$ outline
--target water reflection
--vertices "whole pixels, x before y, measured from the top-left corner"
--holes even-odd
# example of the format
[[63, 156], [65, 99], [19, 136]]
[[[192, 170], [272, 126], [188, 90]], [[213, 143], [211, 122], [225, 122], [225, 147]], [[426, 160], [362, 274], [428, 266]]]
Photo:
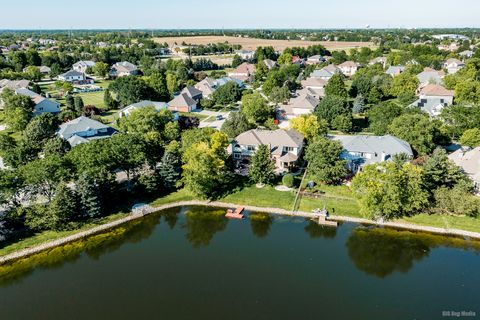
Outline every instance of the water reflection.
[[468, 242], [462, 239], [456, 238], [449, 238], [432, 234], [418, 233], [402, 230], [389, 229], [369, 227], [358, 227], [353, 229], [348, 239], [346, 244], [349, 256], [357, 268], [368, 274], [382, 278], [386, 277], [396, 271], [403, 273], [407, 273], [415, 263], [423, 259], [428, 256], [432, 248], [440, 246], [451, 247], [463, 249], [480, 249], [480, 242]]
[[270, 214], [266, 213], [250, 213], [249, 217], [251, 229], [254, 235], [260, 238], [264, 238], [267, 236], [273, 222], [273, 218]]
[[224, 216], [226, 211], [222, 209], [213, 209], [206, 207], [195, 207], [194, 209], [187, 211], [185, 225], [183, 226], [186, 230], [186, 238], [191, 243], [194, 248], [199, 248], [203, 246], [208, 246], [214, 235], [216, 233], [225, 229], [227, 225], [228, 221]]
[[306, 233], [311, 237], [309, 238], [317, 238], [334, 239], [337, 234], [337, 228], [333, 227], [319, 225], [319, 224], [313, 221], [309, 220], [307, 225], [306, 225], [304, 229]]

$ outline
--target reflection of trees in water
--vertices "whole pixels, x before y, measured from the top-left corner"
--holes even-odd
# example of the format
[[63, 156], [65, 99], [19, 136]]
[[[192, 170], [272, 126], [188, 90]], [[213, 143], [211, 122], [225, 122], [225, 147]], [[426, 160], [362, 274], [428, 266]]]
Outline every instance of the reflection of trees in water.
[[370, 229], [359, 227], [353, 230], [347, 241], [348, 254], [358, 268], [366, 273], [380, 277], [384, 277], [396, 271], [404, 273], [408, 272], [412, 267], [414, 262], [422, 259], [428, 255], [430, 251], [431, 243], [425, 239], [411, 232], [380, 228]]
[[198, 248], [204, 246], [208, 246], [215, 233], [216, 233], [225, 229], [228, 221], [224, 216], [225, 212], [223, 209], [217, 210], [212, 210], [211, 208], [195, 207], [189, 210], [186, 214], [186, 223], [185, 221], [186, 236], [187, 240], [191, 243], [193, 247]]
[[107, 253], [113, 252], [119, 248], [125, 243], [137, 243], [151, 236], [155, 228], [160, 222], [161, 215], [166, 214], [170, 216], [178, 214], [178, 209], [171, 209], [144, 217], [143, 219], [132, 221], [123, 225], [103, 233], [91, 236], [86, 239], [67, 244], [14, 262], [6, 265], [0, 266], [0, 286], [14, 283], [26, 277], [36, 268], [43, 268], [48, 269], [61, 268], [66, 262], [73, 262], [79, 258], [84, 251], [90, 258], [97, 260], [103, 255]]
[[170, 210], [162, 214], [163, 218], [164, 216], [165, 221], [170, 228], [170, 229], [174, 229], [175, 226], [178, 220], [178, 213], [179, 212]]
[[260, 238], [263, 238], [267, 236], [273, 222], [273, 217], [267, 213], [250, 213], [249, 217], [250, 221], [250, 223], [253, 234]]
[[337, 228], [333, 227], [319, 225], [319, 224], [315, 222], [310, 220], [309, 223], [304, 229], [308, 235], [312, 238], [320, 238], [331, 239], [335, 238], [335, 237], [337, 233]]

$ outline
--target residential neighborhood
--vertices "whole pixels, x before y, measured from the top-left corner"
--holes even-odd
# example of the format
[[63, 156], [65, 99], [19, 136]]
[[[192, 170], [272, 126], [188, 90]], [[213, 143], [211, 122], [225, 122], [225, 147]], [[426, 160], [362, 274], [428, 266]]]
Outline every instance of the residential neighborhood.
[[423, 319], [475, 317], [479, 311], [474, 289], [479, 288], [480, 212], [480, 35], [475, 14], [480, 5], [462, 0], [457, 3], [402, 2], [394, 5], [376, 0], [366, 3], [356, 1], [288, 3], [206, 1], [193, 6], [186, 2], [110, 1], [71, 4], [27, 1], [23, 4], [3, 3], [0, 24], [0, 294], [2, 319], [153, 319]]

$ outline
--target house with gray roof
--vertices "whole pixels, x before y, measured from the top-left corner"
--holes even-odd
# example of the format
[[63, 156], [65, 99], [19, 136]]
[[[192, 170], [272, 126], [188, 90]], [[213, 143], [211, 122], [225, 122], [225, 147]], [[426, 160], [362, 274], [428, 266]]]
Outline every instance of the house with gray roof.
[[406, 67], [404, 66], [390, 66], [386, 71], [385, 73], [394, 77], [400, 74], [405, 71]]
[[26, 88], [15, 89], [16, 94], [30, 97], [34, 104], [34, 108], [33, 113], [35, 117], [44, 113], [50, 113], [55, 114], [61, 112], [60, 106], [61, 104], [55, 101], [46, 98]]
[[85, 81], [86, 79], [86, 77], [84, 73], [73, 70], [70, 70], [60, 75], [59, 74], [58, 79], [66, 82], [76, 83], [79, 83]]
[[138, 73], [138, 69], [137, 66], [129, 62], [125, 61], [121, 62], [119, 62], [114, 64], [111, 68], [108, 74], [112, 77], [120, 77], [132, 75], [136, 75]]
[[315, 78], [322, 79], [327, 81], [335, 74], [340, 74], [341, 70], [339, 68], [332, 64], [331, 64], [321, 69], [313, 71], [310, 76], [311, 78]]
[[338, 135], [330, 137], [334, 140], [341, 142], [344, 150], [341, 155], [341, 158], [347, 161], [347, 166], [350, 171], [354, 173], [358, 172], [362, 167], [366, 165], [385, 161], [389, 161], [396, 155], [404, 154], [411, 158], [413, 157], [413, 152], [410, 145], [405, 141], [394, 136], [390, 135], [381, 136], [359, 135]]
[[304, 141], [304, 136], [294, 129], [286, 130], [280, 129], [272, 131], [273, 130], [252, 129], [241, 134], [232, 141], [232, 157], [236, 163], [243, 162], [248, 162], [261, 145], [268, 145], [270, 149], [272, 158], [275, 162], [276, 169], [280, 172], [284, 172], [290, 170], [296, 163], [303, 151]]
[[98, 121], [89, 118], [84, 116], [82, 116], [75, 119], [65, 123], [61, 125], [57, 133], [58, 136], [68, 141], [72, 147], [73, 147], [79, 144], [88, 142], [94, 140], [109, 138], [110, 137], [117, 132], [117, 130]]
[[198, 103], [202, 98], [203, 96], [202, 91], [199, 90], [193, 86], [186, 86], [181, 92], [181, 93], [185, 93], [191, 98]]
[[1, 79], [0, 82], [0, 92], [4, 89], [16, 90], [17, 89], [24, 88], [28, 88], [29, 84], [30, 86], [30, 81], [28, 80], [22, 79], [24, 80], [17, 80]]
[[168, 103], [164, 102], [157, 102], [148, 100], [144, 100], [130, 105], [122, 109], [118, 112], [119, 117], [128, 117], [133, 111], [141, 109], [147, 107], [153, 107], [158, 111], [168, 109]]
[[420, 83], [420, 87], [423, 87], [429, 84], [442, 84], [445, 73], [443, 70], [438, 71], [431, 68], [425, 68], [423, 71], [416, 76]]
[[263, 62], [268, 69], [270, 70], [278, 66], [277, 62], [270, 59], [265, 59]]
[[444, 108], [448, 106], [448, 102], [444, 99], [436, 97], [430, 98], [426, 97], [428, 98], [421, 98], [417, 100], [410, 105], [412, 107], [418, 108], [422, 111], [428, 114], [429, 114], [430, 117], [434, 118], [439, 116]]
[[73, 63], [72, 69], [78, 72], [87, 74], [86, 73], [88, 68], [92, 68], [94, 67], [96, 63], [93, 61], [88, 60], [84, 61], [79, 61], [74, 64]]

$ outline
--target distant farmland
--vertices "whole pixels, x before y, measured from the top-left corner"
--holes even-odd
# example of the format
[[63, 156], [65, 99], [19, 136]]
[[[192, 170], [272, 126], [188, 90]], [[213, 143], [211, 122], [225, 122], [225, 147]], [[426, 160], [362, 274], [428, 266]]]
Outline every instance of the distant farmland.
[[272, 46], [278, 51], [282, 51], [288, 47], [307, 47], [313, 45], [322, 45], [327, 49], [332, 51], [345, 50], [356, 48], [366, 47], [375, 48], [376, 46], [371, 42], [353, 42], [331, 41], [314, 41], [292, 40], [275, 40], [224, 36], [189, 36], [185, 37], [167, 37], [155, 38], [155, 41], [159, 43], [167, 43], [170, 47], [176, 44], [180, 45], [184, 42], [188, 44], [203, 45], [214, 43], [220, 43], [227, 42], [233, 45], [241, 45], [244, 50], [254, 50], [258, 47], [263, 46]]

